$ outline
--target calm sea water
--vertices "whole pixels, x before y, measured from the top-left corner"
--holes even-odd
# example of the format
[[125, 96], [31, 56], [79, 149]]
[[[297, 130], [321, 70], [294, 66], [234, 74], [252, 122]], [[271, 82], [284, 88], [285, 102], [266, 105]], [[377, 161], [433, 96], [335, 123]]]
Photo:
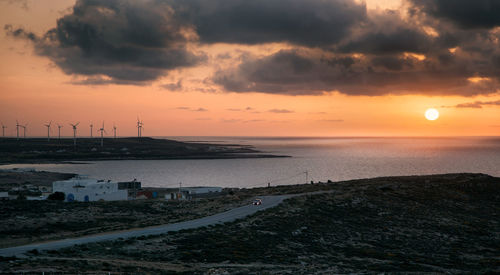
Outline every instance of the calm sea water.
[[251, 187], [273, 185], [297, 184], [306, 182], [306, 170], [308, 176], [307, 180], [322, 181], [330, 180], [334, 181], [385, 176], [404, 175], [414, 175], [463, 172], [485, 173], [495, 176], [500, 176], [500, 138], [347, 138], [269, 138], [217, 137], [172, 137], [176, 139], [186, 141], [206, 141], [214, 143], [227, 144], [233, 143], [254, 145], [258, 149], [272, 154], [289, 155], [289, 158], [209, 160], [154, 160], [120, 161], [100, 161], [89, 164], [51, 164], [29, 165], [8, 165], [0, 168], [25, 167], [33, 167], [39, 170], [84, 174], [94, 178], [121, 181], [136, 179], [142, 182], [144, 186], [168, 187], [175, 186], [180, 182], [185, 186]]

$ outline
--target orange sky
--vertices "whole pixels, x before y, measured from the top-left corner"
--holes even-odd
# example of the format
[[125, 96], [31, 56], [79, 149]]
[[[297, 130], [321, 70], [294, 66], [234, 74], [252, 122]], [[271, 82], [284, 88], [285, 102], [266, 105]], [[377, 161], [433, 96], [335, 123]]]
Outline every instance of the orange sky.
[[[145, 125], [144, 135], [156, 136], [365, 136], [461, 136], [500, 135], [500, 106], [484, 106], [480, 108], [443, 108], [467, 102], [500, 100], [500, 94], [472, 97], [452, 96], [394, 95], [372, 96], [355, 96], [332, 92], [322, 95], [295, 96], [258, 93], [242, 93], [228, 92], [218, 86], [200, 82], [214, 72], [214, 62], [210, 58], [207, 64], [193, 68], [174, 71], [146, 86], [118, 85], [92, 86], [70, 84], [80, 76], [66, 75], [47, 58], [35, 55], [31, 43], [1, 34], [0, 40], [0, 121], [7, 126], [7, 135], [14, 135], [16, 118], [21, 124], [28, 123], [28, 135], [44, 136], [47, 130], [42, 124], [51, 121], [64, 125], [63, 135], [71, 135], [69, 122], [80, 122], [79, 134], [88, 135], [90, 123], [99, 124], [104, 120], [109, 134], [113, 123], [117, 124], [119, 136], [135, 135], [135, 117], [140, 116]], [[63, 0], [27, 1], [29, 9], [24, 9], [22, 5], [0, 2], [0, 25], [22, 26], [38, 34], [42, 34], [55, 26], [55, 20], [67, 12], [75, 1]], [[285, 44], [267, 44], [251, 46], [228, 44], [213, 44], [199, 47], [211, 56], [221, 53], [245, 50], [256, 54], [276, 52], [289, 46]], [[400, 6], [399, 1], [368, 1], [368, 8]], [[425, 110], [431, 107], [438, 108], [441, 117], [435, 121], [427, 121], [424, 117]], [[184, 85], [183, 91], [174, 92], [163, 89], [160, 85], [175, 83], [181, 79]], [[201, 89], [214, 89], [210, 91], [197, 91]], [[215, 64], [221, 68], [227, 64]]]

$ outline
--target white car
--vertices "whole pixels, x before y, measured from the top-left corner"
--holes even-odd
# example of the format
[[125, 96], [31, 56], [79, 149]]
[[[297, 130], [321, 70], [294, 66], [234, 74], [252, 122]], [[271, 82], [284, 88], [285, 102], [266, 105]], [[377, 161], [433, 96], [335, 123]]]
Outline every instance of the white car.
[[261, 205], [262, 204], [262, 200], [260, 199], [256, 199], [251, 203], [254, 205]]

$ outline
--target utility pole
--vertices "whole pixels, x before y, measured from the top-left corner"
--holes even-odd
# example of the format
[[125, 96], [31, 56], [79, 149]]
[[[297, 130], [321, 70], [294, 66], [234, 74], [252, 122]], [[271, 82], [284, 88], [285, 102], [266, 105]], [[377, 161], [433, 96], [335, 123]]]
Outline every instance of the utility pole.
[[305, 173], [306, 185], [308, 182], [308, 171], [307, 170], [303, 173]]

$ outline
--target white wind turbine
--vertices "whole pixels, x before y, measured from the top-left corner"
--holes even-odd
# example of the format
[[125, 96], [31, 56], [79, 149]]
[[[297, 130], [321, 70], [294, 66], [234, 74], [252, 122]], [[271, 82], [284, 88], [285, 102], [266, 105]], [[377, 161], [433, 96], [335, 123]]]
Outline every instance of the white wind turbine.
[[5, 126], [2, 122], [2, 137], [5, 137], [5, 129], [8, 127], [6, 126]]
[[47, 124], [43, 124], [47, 127], [48, 141], [50, 141], [50, 134], [51, 124], [52, 122], [51, 121]]
[[91, 121], [90, 128], [90, 138], [93, 138], [93, 124]]
[[58, 137], [59, 141], [61, 137], [61, 128], [64, 126], [57, 124], [58, 128]]
[[137, 117], [137, 126], [136, 126], [138, 130], [138, 138], [142, 137], [141, 136], [141, 131], [142, 125], [140, 119], [139, 121], [139, 117]]
[[106, 132], [104, 128], [104, 120], [102, 126], [98, 131], [102, 132], [101, 133], [101, 147], [103, 147], [103, 133]]
[[21, 126], [17, 120], [16, 121], [16, 128], [17, 140], [19, 140], [19, 127]]
[[77, 127], [79, 123], [78, 121], [76, 124], [71, 124], [70, 122], [71, 127], [72, 126], [74, 134], [74, 146], [76, 146], [76, 137]]
[[113, 127], [114, 139], [116, 139], [116, 132], [117, 128], [115, 124], [113, 124]]
[[140, 136], [142, 139], [142, 134], [143, 126], [144, 124], [142, 120], [140, 122]]
[[24, 124], [26, 125], [18, 125], [23, 128], [23, 137], [25, 140], [26, 136], [26, 131], [28, 123]]

